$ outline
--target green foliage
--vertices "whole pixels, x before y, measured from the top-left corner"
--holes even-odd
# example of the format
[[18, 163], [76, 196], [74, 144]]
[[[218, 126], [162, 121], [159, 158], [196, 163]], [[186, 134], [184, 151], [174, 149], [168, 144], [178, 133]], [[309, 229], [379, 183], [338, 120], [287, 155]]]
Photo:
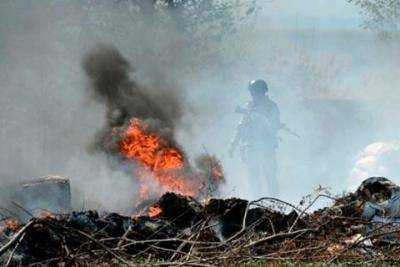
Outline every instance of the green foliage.
[[365, 18], [363, 26], [366, 28], [376, 31], [384, 38], [391, 38], [399, 36], [400, 24], [400, 0], [348, 0], [348, 2], [352, 3], [360, 7]]
[[137, 7], [135, 10], [145, 15], [158, 19], [163, 16], [168, 15], [171, 19], [175, 21], [175, 26], [181, 30], [187, 38], [194, 39], [204, 38], [220, 40], [226, 34], [234, 33], [237, 29], [238, 25], [253, 18], [259, 8], [256, 0], [131, 0], [126, 2]]
[[219, 40], [227, 34], [236, 33], [238, 25], [251, 19], [258, 9], [257, 1], [255, 0], [248, 1], [236, 0], [232, 1], [222, 0], [158, 0], [155, 4], [159, 7], [168, 10], [173, 19], [175, 19], [178, 27], [189, 37], [195, 39], [206, 36], [211, 39]]

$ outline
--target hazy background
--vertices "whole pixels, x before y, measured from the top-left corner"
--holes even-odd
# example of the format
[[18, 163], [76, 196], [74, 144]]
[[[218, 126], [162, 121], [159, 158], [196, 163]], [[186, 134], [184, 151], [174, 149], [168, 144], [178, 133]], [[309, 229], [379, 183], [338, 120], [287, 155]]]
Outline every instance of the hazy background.
[[384, 42], [371, 32], [360, 29], [361, 20], [358, 9], [345, 1], [295, 1], [259, 1], [261, 8], [254, 19], [239, 25], [235, 34], [225, 36], [223, 42], [205, 39], [201, 42], [188, 42], [175, 24], [168, 20], [164, 24], [138, 15], [122, 1], [46, 1], [6, 0], [0, 2], [0, 176], [3, 186], [48, 174], [54, 173], [69, 177], [75, 190], [105, 207], [122, 208], [129, 206], [135, 197], [135, 184], [123, 172], [111, 171], [102, 155], [90, 155], [86, 148], [104, 122], [104, 107], [89, 99], [86, 91], [87, 81], [81, 67], [82, 56], [98, 43], [113, 44], [132, 63], [136, 71], [132, 75], [145, 86], [160, 82], [159, 76], [172, 81], [186, 91], [186, 114], [179, 127], [178, 140], [191, 158], [203, 151], [203, 147], [220, 158], [225, 169], [227, 183], [223, 189], [224, 196], [252, 197], [251, 179], [247, 178], [245, 168], [238, 158], [227, 158], [227, 149], [240, 115], [234, 113], [235, 105], [242, 105], [250, 99], [246, 87], [249, 79], [262, 78], [269, 82], [271, 97], [279, 105], [283, 122], [302, 136], [301, 140], [283, 133], [278, 156], [279, 178], [282, 190], [280, 197], [290, 201], [296, 201], [319, 185], [331, 187], [333, 192], [345, 191], [351, 184], [350, 173], [361, 151], [372, 142], [398, 140], [399, 126], [399, 53], [397, 42]]

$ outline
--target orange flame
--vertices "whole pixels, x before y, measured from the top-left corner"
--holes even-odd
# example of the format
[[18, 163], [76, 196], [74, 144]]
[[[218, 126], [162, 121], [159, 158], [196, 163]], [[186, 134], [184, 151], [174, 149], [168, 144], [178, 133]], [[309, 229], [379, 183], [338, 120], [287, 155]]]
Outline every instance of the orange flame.
[[8, 229], [14, 232], [15, 232], [20, 229], [22, 225], [20, 221], [16, 219], [12, 218], [7, 218], [9, 219], [4, 220], [4, 225], [1, 232], [3, 232], [4, 229]]
[[162, 211], [161, 207], [160, 206], [156, 204], [157, 205], [150, 206], [149, 209], [148, 215], [151, 217], [155, 217], [161, 213]]
[[129, 124], [121, 136], [122, 138], [118, 143], [120, 153], [127, 159], [132, 160], [139, 163], [140, 167], [135, 169], [135, 175], [141, 183], [139, 191], [141, 198], [148, 198], [151, 193], [161, 196], [164, 192], [173, 192], [188, 196], [195, 196], [198, 192], [200, 187], [199, 183], [192, 180], [184, 174], [184, 170], [185, 164], [183, 155], [179, 149], [170, 145], [168, 141], [159, 136], [155, 133], [148, 133], [148, 126], [139, 119], [135, 118], [130, 120]]

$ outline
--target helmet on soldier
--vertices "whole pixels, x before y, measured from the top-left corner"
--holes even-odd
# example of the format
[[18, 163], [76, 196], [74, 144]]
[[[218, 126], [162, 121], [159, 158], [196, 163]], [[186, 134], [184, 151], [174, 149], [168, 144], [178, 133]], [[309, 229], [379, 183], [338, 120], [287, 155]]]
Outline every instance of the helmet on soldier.
[[250, 91], [255, 93], [257, 93], [255, 92], [264, 94], [268, 92], [268, 87], [267, 83], [263, 80], [261, 79], [257, 79], [259, 80], [254, 80], [250, 81], [249, 86], [250, 87], [248, 87]]

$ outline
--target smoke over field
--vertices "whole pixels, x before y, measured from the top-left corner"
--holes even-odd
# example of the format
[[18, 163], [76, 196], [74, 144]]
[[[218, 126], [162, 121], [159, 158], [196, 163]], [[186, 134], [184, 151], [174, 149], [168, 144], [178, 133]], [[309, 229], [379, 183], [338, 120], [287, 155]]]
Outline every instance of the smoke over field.
[[[320, 29], [316, 23], [313, 27], [283, 27], [269, 22], [266, 13], [259, 12], [254, 20], [241, 24], [222, 37], [208, 34], [209, 29], [192, 33], [180, 25], [187, 25], [171, 16], [155, 17], [150, 12], [139, 12], [127, 1], [7, 1], [0, 2], [0, 84], [2, 96], [0, 100], [0, 178], [4, 186], [17, 183], [25, 179], [55, 173], [71, 178], [76, 208], [85, 205], [115, 209], [126, 209], [137, 197], [138, 184], [120, 164], [107, 140], [113, 128], [127, 126], [130, 117], [140, 118], [182, 152], [190, 165], [195, 166], [196, 157], [206, 151], [220, 159], [225, 171], [227, 182], [223, 190], [224, 196], [252, 197], [252, 184], [245, 167], [238, 158], [230, 159], [227, 155], [228, 146], [240, 116], [234, 112], [236, 105], [243, 105], [250, 97], [245, 87], [250, 79], [263, 78], [268, 82], [272, 99], [278, 103], [283, 122], [301, 135], [300, 141], [283, 133], [278, 154], [278, 176], [282, 190], [288, 200], [297, 200], [319, 184], [331, 187], [336, 191], [346, 189], [348, 179], [360, 152], [371, 143], [396, 139], [399, 131], [398, 106], [399, 94], [397, 89], [399, 63], [398, 44], [381, 42], [372, 33], [356, 29]], [[261, 5], [265, 11], [272, 7], [268, 2]], [[125, 87], [133, 88], [129, 94]]]

